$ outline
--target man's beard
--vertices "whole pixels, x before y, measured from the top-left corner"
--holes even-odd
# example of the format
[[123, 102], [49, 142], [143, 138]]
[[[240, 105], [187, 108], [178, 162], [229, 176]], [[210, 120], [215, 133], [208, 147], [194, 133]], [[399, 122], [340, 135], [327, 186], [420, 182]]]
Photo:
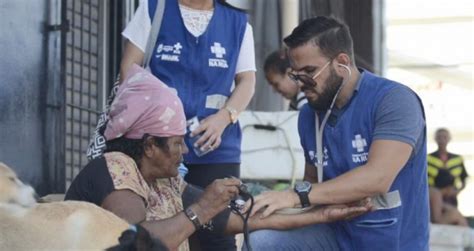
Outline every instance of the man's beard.
[[[337, 92], [342, 84], [344, 79], [336, 74], [333, 68], [330, 68], [330, 75], [326, 81], [326, 89], [324, 89], [321, 93], [317, 93], [318, 95], [316, 100], [311, 100], [307, 98], [309, 106], [318, 111], [323, 111], [328, 110]], [[302, 91], [306, 90], [303, 86]], [[310, 91], [315, 91], [314, 89]]]

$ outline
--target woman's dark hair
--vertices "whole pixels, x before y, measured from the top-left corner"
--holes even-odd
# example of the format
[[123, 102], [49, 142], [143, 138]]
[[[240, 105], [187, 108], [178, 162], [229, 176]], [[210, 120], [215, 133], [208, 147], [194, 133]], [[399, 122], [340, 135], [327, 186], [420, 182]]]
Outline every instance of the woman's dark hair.
[[266, 74], [271, 71], [277, 73], [284, 75], [285, 75], [288, 68], [290, 68], [290, 63], [285, 51], [283, 50], [277, 50], [279, 51], [275, 51], [268, 56], [265, 60], [264, 65], [264, 70], [265, 74]]
[[335, 58], [338, 54], [343, 53], [347, 54], [354, 61], [353, 45], [353, 41], [348, 26], [343, 22], [331, 17], [318, 16], [313, 18], [307, 19], [302, 22], [293, 30], [291, 34], [284, 39], [285, 44], [290, 48], [295, 48], [305, 44], [311, 41], [314, 45], [318, 46], [324, 55], [329, 58]]
[[116, 151], [121, 152], [131, 157], [137, 164], [139, 166], [141, 158], [142, 158], [145, 150], [147, 139], [151, 137], [153, 144], [161, 149], [167, 153], [169, 149], [167, 143], [169, 137], [161, 137], [153, 136], [146, 134], [140, 139], [130, 139], [123, 137], [111, 140], [106, 142], [106, 148], [105, 152], [112, 152]]

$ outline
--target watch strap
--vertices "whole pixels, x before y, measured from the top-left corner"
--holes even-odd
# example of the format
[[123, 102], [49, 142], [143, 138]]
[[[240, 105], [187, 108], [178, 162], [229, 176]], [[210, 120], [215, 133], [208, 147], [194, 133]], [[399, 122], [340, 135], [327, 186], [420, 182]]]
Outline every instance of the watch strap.
[[197, 230], [201, 228], [201, 223], [198, 218], [194, 211], [189, 207], [185, 209], [184, 212], [188, 219], [192, 222], [195, 227], [196, 231]]
[[310, 193], [306, 192], [297, 192], [298, 196], [299, 196], [302, 207], [303, 208], [310, 206], [310, 204], [308, 194]]

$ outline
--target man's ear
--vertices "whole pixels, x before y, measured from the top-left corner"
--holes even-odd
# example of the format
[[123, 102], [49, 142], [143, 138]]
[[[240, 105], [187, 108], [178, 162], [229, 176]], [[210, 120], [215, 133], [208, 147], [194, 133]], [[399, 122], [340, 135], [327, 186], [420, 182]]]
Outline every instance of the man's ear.
[[337, 67], [336, 69], [337, 73], [341, 76], [346, 76], [348, 71], [347, 68], [348, 66], [350, 69], [351, 65], [351, 61], [350, 57], [346, 54], [344, 53], [340, 53], [335, 59], [334, 61], [337, 63]]

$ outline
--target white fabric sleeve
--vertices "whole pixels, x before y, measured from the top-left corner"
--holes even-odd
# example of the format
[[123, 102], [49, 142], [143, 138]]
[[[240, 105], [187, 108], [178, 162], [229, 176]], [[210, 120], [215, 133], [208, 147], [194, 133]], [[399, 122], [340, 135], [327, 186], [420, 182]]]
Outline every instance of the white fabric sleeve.
[[247, 71], [256, 71], [254, 42], [253, 31], [252, 26], [248, 23], [247, 23], [243, 39], [238, 58], [236, 66], [236, 74]]
[[151, 28], [151, 20], [148, 13], [148, 0], [140, 0], [139, 5], [133, 17], [126, 27], [122, 33], [122, 36], [129, 40], [132, 43], [144, 52], [146, 48], [146, 45]]
[[305, 96], [304, 92], [299, 92], [297, 95], [296, 101], [297, 103], [296, 102], [297, 108], [297, 110], [300, 110], [307, 102], [306, 96]]

